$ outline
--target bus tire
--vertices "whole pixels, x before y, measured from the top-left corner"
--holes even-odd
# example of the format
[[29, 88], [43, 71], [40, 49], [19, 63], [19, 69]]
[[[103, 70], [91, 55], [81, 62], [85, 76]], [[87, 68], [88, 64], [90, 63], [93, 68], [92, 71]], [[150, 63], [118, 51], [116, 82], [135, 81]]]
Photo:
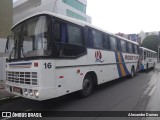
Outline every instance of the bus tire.
[[149, 69], [148, 66], [148, 62], [147, 64], [146, 69], [146, 73]]
[[154, 61], [153, 69], [155, 69], [155, 63]]
[[90, 75], [86, 75], [83, 81], [82, 88], [81, 92], [80, 90], [80, 94], [82, 97], [86, 97], [92, 94], [94, 88], [94, 84], [91, 76]]
[[130, 78], [133, 78], [135, 75], [135, 70], [133, 66], [132, 65], [131, 71]]

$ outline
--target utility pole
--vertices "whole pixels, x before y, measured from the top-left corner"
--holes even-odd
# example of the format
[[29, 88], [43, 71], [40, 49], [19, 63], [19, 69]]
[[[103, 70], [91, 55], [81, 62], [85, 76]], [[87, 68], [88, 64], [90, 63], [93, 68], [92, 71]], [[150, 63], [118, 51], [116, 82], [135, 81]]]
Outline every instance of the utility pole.
[[159, 34], [158, 47], [158, 51], [157, 55], [158, 53], [157, 58], [158, 56], [157, 60], [159, 63], [159, 58], [160, 56], [159, 55], [160, 51], [159, 50], [160, 38], [160, 32], [159, 30]]

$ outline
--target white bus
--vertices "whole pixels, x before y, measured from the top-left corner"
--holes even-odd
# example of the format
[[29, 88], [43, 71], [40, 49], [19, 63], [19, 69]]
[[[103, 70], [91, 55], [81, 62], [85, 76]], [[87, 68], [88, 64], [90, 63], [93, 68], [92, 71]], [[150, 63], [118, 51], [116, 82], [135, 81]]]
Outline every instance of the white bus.
[[137, 43], [117, 36], [113, 34], [111, 34], [82, 21], [59, 15], [47, 12], [41, 12], [43, 13], [38, 13], [27, 18], [16, 24], [12, 29], [14, 36], [15, 45], [11, 53], [10, 58], [6, 66], [6, 90], [16, 95], [31, 99], [38, 100], [44, 100], [54, 98], [77, 91], [79, 91], [83, 97], [89, 96], [93, 92], [94, 86], [125, 76], [130, 75], [133, 77], [138, 69], [138, 64], [139, 56], [138, 49], [139, 47]]
[[140, 47], [139, 49], [140, 53], [140, 57], [141, 61], [140, 70], [149, 70], [150, 68], [154, 68], [157, 63], [157, 52], [154, 51], [146, 48], [144, 47]]

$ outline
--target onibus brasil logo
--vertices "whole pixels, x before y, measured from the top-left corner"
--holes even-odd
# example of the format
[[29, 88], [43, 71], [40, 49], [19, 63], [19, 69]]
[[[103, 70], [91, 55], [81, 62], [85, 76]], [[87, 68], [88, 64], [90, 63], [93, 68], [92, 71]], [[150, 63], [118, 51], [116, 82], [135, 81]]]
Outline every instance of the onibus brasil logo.
[[96, 51], [95, 54], [96, 62], [100, 62], [101, 63], [105, 61], [101, 59], [103, 58], [101, 51]]

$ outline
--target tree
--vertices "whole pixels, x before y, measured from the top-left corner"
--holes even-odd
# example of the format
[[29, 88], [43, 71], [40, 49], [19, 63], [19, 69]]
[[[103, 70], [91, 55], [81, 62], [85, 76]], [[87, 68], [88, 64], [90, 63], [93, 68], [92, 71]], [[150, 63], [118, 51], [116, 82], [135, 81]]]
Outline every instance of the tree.
[[144, 47], [155, 51], [158, 52], [158, 41], [160, 41], [160, 40], [159, 36], [155, 35], [150, 35], [148, 36], [143, 40], [142, 47]]

